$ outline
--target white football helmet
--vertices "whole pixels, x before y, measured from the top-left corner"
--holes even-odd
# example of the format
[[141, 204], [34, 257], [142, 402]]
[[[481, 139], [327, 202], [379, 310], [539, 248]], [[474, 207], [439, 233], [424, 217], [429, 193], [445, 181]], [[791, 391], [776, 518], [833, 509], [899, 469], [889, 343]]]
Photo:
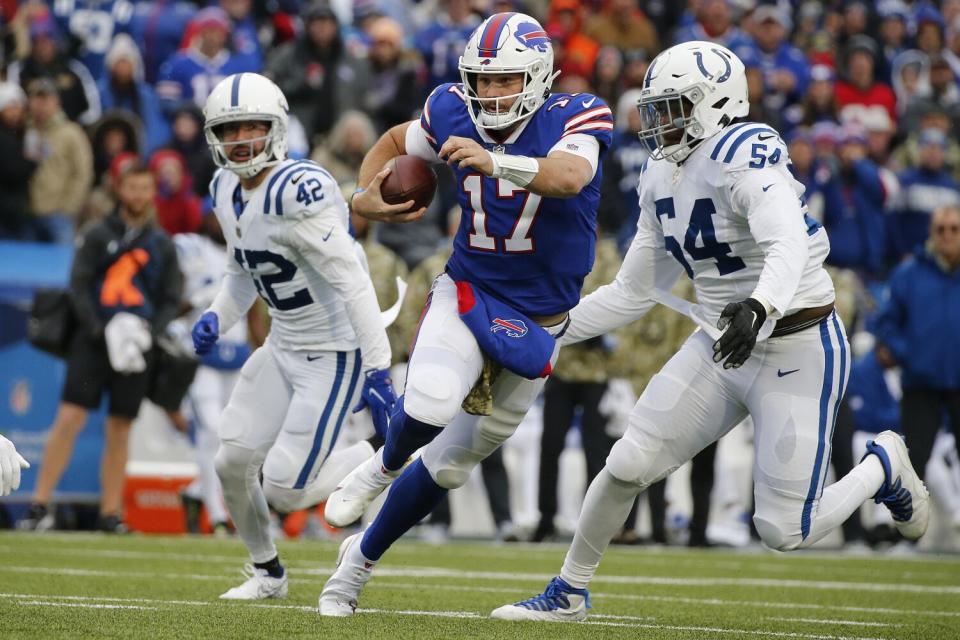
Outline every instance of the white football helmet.
[[[205, 120], [204, 131], [216, 165], [234, 172], [242, 178], [251, 178], [267, 167], [283, 161], [287, 153], [288, 103], [280, 89], [269, 78], [253, 73], [241, 73], [229, 76], [218, 83], [208, 97], [203, 110]], [[251, 145], [265, 140], [264, 151], [243, 162], [232, 162], [219, 135], [219, 127], [225, 123], [241, 121], [267, 121], [271, 128], [265, 136], [245, 141]]]
[[[528, 118], [543, 104], [550, 92], [553, 80], [559, 73], [553, 72], [553, 51], [551, 41], [543, 28], [533, 17], [520, 13], [507, 12], [495, 14], [483, 22], [472, 34], [459, 61], [459, 67], [466, 94], [468, 113], [479, 129], [502, 129]], [[493, 99], [481, 100], [477, 93], [477, 74], [522, 73], [524, 77], [522, 92]], [[514, 99], [510, 109], [501, 113], [496, 108], [498, 101]]]
[[726, 47], [712, 42], [692, 41], [674, 46], [660, 53], [650, 64], [645, 75], [639, 103], [642, 125], [638, 136], [646, 144], [655, 160], [662, 158], [675, 163], [682, 162], [699, 142], [712, 136], [731, 123], [735, 118], [746, 116], [749, 110], [746, 74], [743, 62]]

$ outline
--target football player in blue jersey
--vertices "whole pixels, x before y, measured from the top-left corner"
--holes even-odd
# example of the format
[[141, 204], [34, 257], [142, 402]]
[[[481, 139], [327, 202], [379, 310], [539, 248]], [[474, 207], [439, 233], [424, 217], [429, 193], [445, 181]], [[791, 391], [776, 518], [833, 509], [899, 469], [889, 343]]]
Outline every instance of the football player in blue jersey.
[[212, 90], [204, 108], [206, 138], [219, 168], [210, 186], [212, 204], [227, 245], [227, 261], [219, 290], [191, 329], [196, 353], [208, 355], [260, 296], [266, 304], [272, 321], [267, 341], [246, 360], [217, 426], [220, 443], [214, 462], [228, 510], [252, 558], [247, 580], [221, 595], [223, 599], [254, 600], [286, 596], [289, 582], [269, 532], [268, 504], [285, 513], [321, 503], [344, 476], [383, 443], [382, 437], [334, 450], [349, 408], [369, 406], [378, 434], [383, 434], [395, 399], [389, 376], [391, 351], [362, 249], [350, 233], [348, 209], [335, 180], [315, 162], [286, 159], [288, 115], [287, 99], [275, 84], [259, 74], [243, 73], [226, 77]]
[[[583, 280], [593, 264], [601, 161], [610, 143], [613, 127], [611, 109], [591, 94], [550, 94], [554, 77], [552, 43], [539, 23], [522, 13], [498, 13], [485, 20], [473, 33], [459, 62], [462, 83], [440, 84], [427, 99], [421, 118], [390, 129], [367, 155], [361, 167], [358, 192], [351, 198], [354, 212], [372, 219], [400, 222], [418, 218], [424, 211], [408, 211], [414, 202], [386, 205], [379, 188], [388, 171], [380, 169], [393, 157], [406, 153], [453, 167], [463, 214], [445, 272], [434, 281], [411, 354], [404, 392], [390, 420], [386, 444], [370, 462], [359, 466], [327, 500], [327, 520], [339, 527], [356, 521], [373, 499], [398, 478], [375, 522], [364, 532], [347, 538], [341, 546], [337, 570], [324, 587], [320, 600], [321, 615], [352, 616], [361, 591], [377, 561], [394, 541], [431, 511], [445, 493], [464, 484], [473, 468], [512, 434], [542, 388], [558, 352], [555, 338], [564, 332], [568, 310], [577, 303]], [[493, 410], [478, 421], [452, 421], [478, 381], [486, 381], [485, 366], [499, 370], [487, 393]], [[410, 455], [426, 444], [422, 457], [402, 470]]]
[[[870, 497], [888, 507], [901, 534], [914, 540], [925, 532], [929, 515], [929, 494], [911, 464], [902, 438], [886, 430], [869, 443], [860, 464], [832, 485], [826, 486], [834, 422], [849, 373], [848, 345], [843, 326], [834, 309], [834, 286], [822, 264], [830, 248], [825, 229], [806, 215], [802, 185], [789, 173], [787, 149], [777, 132], [764, 124], [743, 121], [749, 110], [744, 63], [728, 49], [715, 43], [696, 41], [673, 46], [652, 60], [640, 93], [641, 137], [652, 151], [639, 179], [640, 216], [637, 233], [615, 280], [584, 298], [573, 311], [564, 341], [572, 343], [602, 335], [639, 318], [659, 301], [688, 314], [699, 326], [648, 385], [630, 414], [627, 430], [588, 489], [572, 545], [561, 570], [541, 595], [494, 610], [492, 617], [512, 620], [583, 621], [590, 604], [587, 588], [612, 537], [618, 532], [638, 492], [662, 479], [750, 415], [755, 425], [754, 523], [765, 545], [781, 552], [808, 547], [838, 527]], [[666, 293], [684, 272], [693, 282], [698, 304], [688, 305]]]

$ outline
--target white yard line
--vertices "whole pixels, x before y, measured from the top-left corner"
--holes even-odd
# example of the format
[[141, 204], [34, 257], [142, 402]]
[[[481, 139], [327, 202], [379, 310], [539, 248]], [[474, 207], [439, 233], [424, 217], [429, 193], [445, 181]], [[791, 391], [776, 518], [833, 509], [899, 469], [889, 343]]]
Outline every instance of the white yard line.
[[[607, 626], [674, 631], [720, 633], [809, 640], [882, 640], [875, 638], [854, 637], [792, 632], [780, 632], [765, 630], [749, 630], [720, 627], [709, 627], [678, 625], [664, 625], [636, 622], [647, 618], [627, 616], [591, 616], [593, 618], [578, 624], [594, 626]], [[0, 593], [0, 598], [14, 598], [19, 605], [67, 607], [99, 609], [129, 609], [158, 610], [160, 607], [150, 607], [139, 605], [99, 604], [95, 600], [107, 600], [111, 602], [144, 602], [159, 605], [182, 606], [186, 605], [207, 606], [224, 603], [196, 601], [84, 597], [80, 596], [37, 596], [33, 595]], [[403, 610], [371, 608], [372, 609], [357, 609], [359, 614], [372, 614], [486, 620], [487, 616], [469, 611]], [[314, 607], [237, 602], [226, 606], [246, 606], [266, 608], [293, 609], [311, 613], [317, 611]], [[31, 600], [22, 600], [22, 598], [34, 598]], [[74, 602], [61, 602], [68, 599]]]
[[767, 617], [763, 619], [769, 620], [785, 622], [798, 622], [820, 624], [849, 625], [856, 626], [881, 627], [900, 627], [904, 625], [893, 623], [885, 623], [845, 620], [812, 618], [790, 617]]

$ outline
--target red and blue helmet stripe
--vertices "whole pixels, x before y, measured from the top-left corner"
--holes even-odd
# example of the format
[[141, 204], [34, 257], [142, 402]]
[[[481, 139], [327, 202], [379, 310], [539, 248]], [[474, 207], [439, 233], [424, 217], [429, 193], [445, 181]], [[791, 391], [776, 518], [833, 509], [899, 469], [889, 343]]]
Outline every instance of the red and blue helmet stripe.
[[482, 58], [494, 58], [497, 54], [498, 45], [503, 29], [510, 18], [516, 14], [512, 12], [497, 14], [488, 20], [479, 40], [479, 56]]

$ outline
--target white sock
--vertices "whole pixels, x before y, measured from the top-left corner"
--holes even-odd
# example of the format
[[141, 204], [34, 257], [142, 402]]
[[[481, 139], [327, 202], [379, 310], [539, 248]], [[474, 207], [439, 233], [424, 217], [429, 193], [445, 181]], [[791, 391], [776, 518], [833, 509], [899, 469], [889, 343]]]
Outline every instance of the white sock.
[[867, 500], [874, 496], [886, 479], [882, 463], [876, 455], [869, 455], [845, 476], [833, 484], [825, 488], [811, 516], [810, 534], [800, 543], [800, 548], [807, 547], [816, 542], [841, 525]]
[[560, 573], [561, 578], [575, 588], [586, 588], [598, 568], [601, 559], [610, 541], [622, 528], [630, 511], [634, 500], [642, 488], [635, 484], [617, 480], [605, 467], [596, 477], [589, 487], [585, 497], [576, 532]]

